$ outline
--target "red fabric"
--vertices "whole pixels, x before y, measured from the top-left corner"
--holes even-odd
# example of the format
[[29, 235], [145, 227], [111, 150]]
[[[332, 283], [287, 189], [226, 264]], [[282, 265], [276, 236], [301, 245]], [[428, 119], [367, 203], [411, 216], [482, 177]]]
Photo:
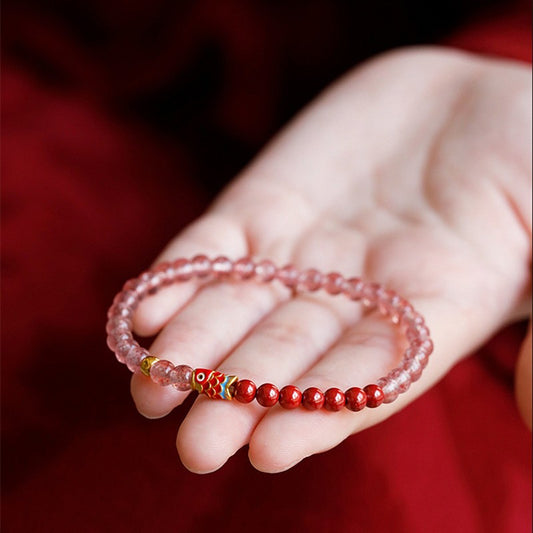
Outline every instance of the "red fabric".
[[[239, 13], [252, 24], [236, 35], [213, 23], [223, 14], [206, 8], [194, 26], [185, 24], [157, 65], [150, 65], [149, 54], [138, 59], [146, 69], [128, 85], [128, 68], [139, 68], [116, 56], [95, 58], [77, 46], [64, 27], [42, 26], [30, 17], [6, 31], [16, 33], [3, 65], [3, 246], [2, 381], [3, 523], [5, 531], [220, 531], [247, 530], [403, 532], [526, 532], [531, 530], [531, 436], [519, 419], [512, 394], [512, 365], [524, 328], [517, 326], [504, 331], [476, 355], [462, 362], [437, 386], [395, 417], [350, 439], [329, 452], [306, 460], [286, 473], [270, 476], [252, 470], [242, 449], [222, 470], [206, 476], [191, 475], [179, 463], [173, 443], [185, 406], [159, 421], [147, 421], [137, 414], [128, 395], [128, 373], [106, 349], [103, 334], [106, 309], [123, 280], [144, 268], [181, 226], [198, 215], [207, 203], [208, 193], [191, 179], [202, 167], [194, 146], [172, 140], [121, 111], [119, 102], [161, 83], [171, 70], [185, 64], [198, 39], [198, 26], [206, 32], [222, 32], [237, 59], [232, 80], [216, 110], [206, 112], [206, 118], [236, 139], [261, 141], [271, 133], [272, 84], [246, 91], [238, 74], [240, 61], [249, 66], [246, 48], [251, 40], [268, 40], [268, 34], [245, 31], [260, 26], [252, 12]], [[528, 60], [529, 56], [529, 14], [522, 9], [497, 20], [479, 21], [450, 41], [466, 48]], [[61, 58], [68, 80], [46, 78], [19, 44], [32, 41], [45, 57]], [[276, 60], [267, 46], [261, 61], [261, 79], [274, 79]], [[144, 11], [128, 13], [132, 33]], [[122, 20], [109, 8], [109, 20]], [[249, 108], [251, 117], [237, 110]], [[113, 65], [117, 81], [112, 84]]]

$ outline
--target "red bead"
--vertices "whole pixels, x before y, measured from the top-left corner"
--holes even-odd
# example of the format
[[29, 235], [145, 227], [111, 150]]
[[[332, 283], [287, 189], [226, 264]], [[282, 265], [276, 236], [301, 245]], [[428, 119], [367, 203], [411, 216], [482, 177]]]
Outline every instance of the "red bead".
[[281, 389], [279, 396], [279, 402], [282, 407], [286, 409], [293, 409], [297, 407], [301, 404], [302, 400], [302, 392], [295, 386], [291, 385], [287, 385]]
[[265, 383], [258, 388], [256, 394], [256, 398], [259, 404], [265, 407], [271, 407], [277, 403], [279, 396], [279, 391], [275, 385], [269, 383]]
[[367, 396], [364, 390], [358, 387], [352, 387], [345, 392], [345, 396], [346, 406], [349, 410], [357, 412], [363, 409], [367, 404]]
[[242, 403], [250, 403], [255, 398], [256, 392], [256, 386], [254, 382], [250, 380], [245, 379], [237, 382], [234, 392], [234, 398]]
[[322, 408], [324, 404], [324, 395], [322, 391], [315, 387], [310, 387], [304, 391], [302, 399], [302, 404], [306, 409], [311, 410], [316, 410]]
[[344, 407], [345, 403], [345, 395], [340, 389], [336, 388], [331, 388], [326, 391], [324, 396], [325, 400], [324, 406], [326, 410], [333, 411], [339, 411]]
[[371, 408], [377, 407], [383, 403], [384, 399], [384, 392], [379, 386], [374, 384], [370, 384], [363, 388], [367, 396], [367, 406]]

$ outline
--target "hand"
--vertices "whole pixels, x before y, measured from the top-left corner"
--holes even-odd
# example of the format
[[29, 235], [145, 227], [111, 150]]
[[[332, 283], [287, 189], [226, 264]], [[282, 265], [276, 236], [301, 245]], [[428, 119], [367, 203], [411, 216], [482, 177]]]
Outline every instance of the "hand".
[[[345, 410], [338, 413], [293, 411], [198, 398], [179, 429], [177, 447], [184, 466], [200, 474], [218, 469], [240, 448], [249, 443], [249, 459], [256, 468], [270, 473], [285, 470], [309, 455], [332, 448], [348, 436], [380, 422], [407, 405], [445, 375], [451, 367], [507, 323], [525, 316], [528, 305], [531, 220], [531, 84], [529, 69], [516, 63], [490, 60], [430, 47], [389, 53], [354, 70], [331, 87], [289, 125], [226, 190], [205, 215], [174, 239], [156, 262], [199, 253], [237, 258], [246, 255], [328, 271], [336, 271], [385, 284], [411, 301], [427, 320], [436, 348], [422, 378], [394, 403], [356, 413]], [[192, 284], [175, 285], [142, 303], [134, 320], [137, 333], [150, 335], [163, 328], [150, 351], [176, 363], [213, 368], [261, 383], [297, 384], [302, 390], [309, 386], [346, 388], [375, 381], [399, 362], [393, 327], [375, 314], [358, 315], [356, 304], [326, 295], [289, 297], [282, 288], [250, 283], [208, 284], [200, 289]], [[156, 385], [142, 375], [133, 375], [132, 393], [139, 411], [149, 417], [161, 417], [182, 402], [186, 394]]]

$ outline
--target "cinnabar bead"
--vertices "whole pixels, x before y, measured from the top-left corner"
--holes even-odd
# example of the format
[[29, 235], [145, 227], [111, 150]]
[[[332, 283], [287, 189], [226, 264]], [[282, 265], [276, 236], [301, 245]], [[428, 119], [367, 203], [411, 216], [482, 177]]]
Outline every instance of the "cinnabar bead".
[[306, 409], [311, 410], [316, 410], [322, 408], [324, 404], [324, 396], [323, 392], [319, 389], [315, 387], [310, 387], [304, 391], [302, 398], [302, 404]]
[[260, 386], [257, 390], [256, 395], [257, 402], [261, 405], [265, 407], [271, 407], [277, 403], [279, 396], [279, 391], [275, 385], [269, 383], [265, 383]]
[[291, 385], [287, 385], [281, 389], [279, 396], [279, 402], [282, 407], [286, 409], [292, 409], [296, 408], [301, 404], [302, 400], [302, 392], [295, 386]]
[[377, 407], [383, 403], [384, 399], [384, 393], [380, 386], [373, 384], [368, 385], [363, 388], [367, 396], [367, 407], [373, 408]]
[[250, 380], [245, 379], [237, 382], [234, 391], [234, 398], [242, 403], [250, 403], [255, 398], [256, 392], [256, 386], [254, 382]]
[[326, 410], [335, 412], [340, 410], [344, 407], [345, 403], [345, 395], [340, 389], [336, 388], [329, 388], [324, 395], [325, 402], [324, 403], [324, 407]]
[[367, 396], [364, 390], [358, 387], [352, 387], [345, 392], [345, 397], [346, 407], [350, 410], [356, 412], [362, 410], [367, 404]]

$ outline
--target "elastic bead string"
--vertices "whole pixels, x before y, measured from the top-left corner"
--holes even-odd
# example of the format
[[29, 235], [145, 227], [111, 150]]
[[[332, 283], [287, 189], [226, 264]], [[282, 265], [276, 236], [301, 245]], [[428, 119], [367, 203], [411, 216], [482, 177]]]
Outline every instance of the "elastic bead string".
[[[204, 255], [199, 255], [190, 260], [183, 258], [159, 265], [126, 282], [121, 292], [117, 294], [108, 312], [107, 343], [119, 362], [127, 365], [130, 371], [148, 376], [158, 385], [175, 387], [179, 391], [195, 390], [213, 399], [236, 400], [242, 403], [251, 403], [254, 399], [263, 407], [271, 407], [279, 403], [284, 409], [294, 409], [301, 406], [308, 410], [324, 409], [333, 412], [346, 408], [352, 411], [359, 411], [366, 407], [374, 408], [384, 403], [391, 403], [408, 390], [411, 384], [419, 379], [433, 350], [433, 344], [423, 318], [406, 299], [381, 285], [356, 278], [347, 279], [337, 272], [323, 274], [316, 269], [298, 270], [291, 264], [279, 269], [269, 260], [255, 262], [246, 256], [234, 262], [223, 256], [211, 260]], [[257, 387], [252, 381], [205, 368], [194, 369], [187, 365], [176, 365], [153, 355], [139, 345], [132, 335], [132, 318], [140, 301], [172, 283], [189, 281], [193, 278], [244, 281], [270, 282], [276, 280], [295, 292], [313, 292], [321, 289], [332, 295], [343, 295], [352, 301], [359, 301], [366, 307], [377, 307], [380, 313], [403, 331], [408, 343], [399, 366], [372, 384], [361, 387], [352, 387], [345, 391], [338, 388], [330, 388], [324, 392], [314, 386], [302, 391], [293, 385], [287, 385], [280, 389], [268, 382]]]

